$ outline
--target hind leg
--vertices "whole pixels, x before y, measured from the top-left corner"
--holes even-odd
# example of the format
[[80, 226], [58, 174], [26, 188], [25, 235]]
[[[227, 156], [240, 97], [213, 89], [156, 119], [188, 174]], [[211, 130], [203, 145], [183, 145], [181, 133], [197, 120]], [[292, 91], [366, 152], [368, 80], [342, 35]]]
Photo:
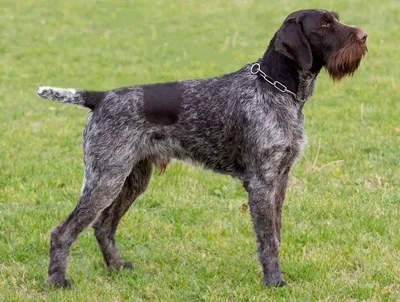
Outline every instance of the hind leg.
[[103, 255], [106, 264], [108, 268], [117, 270], [123, 268], [128, 268], [133, 269], [133, 265], [131, 263], [123, 261], [116, 246], [114, 237], [119, 221], [139, 195], [144, 192], [147, 187], [151, 176], [152, 166], [150, 160], [143, 160], [136, 164], [127, 178], [120, 193], [113, 203], [100, 214], [93, 225], [95, 235]]
[[85, 128], [83, 144], [84, 150], [85, 176], [80, 198], [75, 208], [67, 218], [52, 230], [50, 238], [50, 260], [47, 283], [59, 287], [69, 286], [69, 282], [66, 278], [67, 257], [69, 252], [69, 248], [83, 229], [93, 222], [104, 209], [110, 206], [120, 193], [126, 180], [134, 165], [138, 160], [136, 157], [138, 152], [135, 148], [135, 137], [130, 135], [129, 131], [122, 127], [116, 127], [117, 121], [111, 126], [104, 122], [101, 123], [100, 117], [95, 117], [93, 113], [88, 115], [88, 120]]
[[76, 239], [79, 233], [95, 219], [99, 213], [111, 204], [116, 198], [120, 192], [126, 178], [129, 173], [130, 167], [125, 174], [122, 169], [110, 169], [101, 173], [97, 173], [88, 169], [85, 170], [85, 181], [80, 198], [75, 208], [66, 219], [52, 230], [50, 241], [50, 260], [47, 283], [59, 287], [65, 287], [71, 284], [65, 277], [69, 248]]

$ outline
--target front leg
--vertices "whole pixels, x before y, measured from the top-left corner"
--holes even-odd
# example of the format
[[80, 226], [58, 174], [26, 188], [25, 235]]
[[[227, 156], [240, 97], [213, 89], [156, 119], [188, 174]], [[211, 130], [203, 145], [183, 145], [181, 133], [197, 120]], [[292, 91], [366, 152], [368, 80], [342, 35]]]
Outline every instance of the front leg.
[[275, 194], [276, 177], [269, 172], [268, 177], [256, 177], [249, 181], [246, 186], [249, 196], [249, 205], [256, 235], [257, 243], [258, 256], [263, 272], [263, 279], [265, 284], [269, 286], [282, 286], [286, 284], [282, 277], [282, 273], [278, 259], [279, 247], [279, 240], [276, 228]]
[[286, 193], [286, 189], [287, 187], [290, 168], [287, 168], [278, 178], [276, 183], [275, 190], [275, 221], [277, 236], [279, 243], [281, 242], [281, 218], [282, 208]]

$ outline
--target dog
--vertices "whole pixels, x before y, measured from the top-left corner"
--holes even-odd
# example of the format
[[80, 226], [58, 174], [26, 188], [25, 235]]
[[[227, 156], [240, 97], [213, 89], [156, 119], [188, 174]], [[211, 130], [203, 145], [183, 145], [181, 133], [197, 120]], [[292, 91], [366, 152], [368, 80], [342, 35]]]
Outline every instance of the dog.
[[47, 283], [59, 287], [68, 287], [71, 283], [66, 277], [67, 256], [70, 246], [85, 227], [92, 225], [106, 264], [109, 269], [133, 268], [132, 264], [123, 260], [116, 246], [114, 235], [120, 220], [137, 197], [145, 191], [151, 177], [153, 165], [164, 171], [171, 158], [198, 163], [208, 169], [233, 176], [241, 180], [249, 198], [248, 202], [256, 236], [258, 256], [262, 269], [264, 284], [270, 286], [285, 286], [278, 258], [281, 228], [281, 212], [290, 169], [303, 150], [305, 143], [303, 108], [306, 101], [312, 96], [317, 76], [324, 67], [335, 82], [355, 73], [367, 49], [366, 43], [367, 35], [361, 28], [342, 24], [337, 13], [318, 9], [296, 11], [288, 16], [273, 37], [263, 56], [254, 63], [247, 64], [238, 71], [217, 77], [205, 79], [193, 79], [121, 88], [108, 91], [91, 91], [46, 87], [38, 87], [37, 93], [40, 97], [83, 106], [90, 109], [83, 136], [84, 164], [84, 179], [80, 197], [75, 208], [66, 219], [51, 231], [50, 246], [50, 260]]

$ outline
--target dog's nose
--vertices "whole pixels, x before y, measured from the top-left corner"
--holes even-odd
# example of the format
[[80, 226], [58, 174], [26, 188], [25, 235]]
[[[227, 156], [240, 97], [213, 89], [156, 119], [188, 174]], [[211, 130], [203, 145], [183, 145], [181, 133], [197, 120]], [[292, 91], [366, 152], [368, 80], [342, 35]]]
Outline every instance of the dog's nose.
[[357, 35], [358, 39], [359, 39], [364, 42], [365, 42], [368, 36], [367, 33], [362, 30], [363, 29], [358, 29], [357, 31]]

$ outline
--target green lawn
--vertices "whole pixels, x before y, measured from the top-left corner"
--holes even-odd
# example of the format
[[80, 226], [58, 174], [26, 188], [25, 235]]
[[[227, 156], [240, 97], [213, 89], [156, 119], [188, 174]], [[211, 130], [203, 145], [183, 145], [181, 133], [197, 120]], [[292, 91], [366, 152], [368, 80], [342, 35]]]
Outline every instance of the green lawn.
[[[0, 5], [0, 96], [0, 301], [251, 301], [377, 300], [400, 301], [400, 100], [400, 40], [399, 36], [400, 0], [364, 1], [359, 0], [297, 1], [193, 0], [183, 1], [1, 0]], [[172, 163], [163, 176], [155, 175], [147, 192], [141, 196], [121, 222], [117, 238], [122, 255], [136, 266], [135, 272], [110, 273], [104, 267], [101, 254], [91, 229], [81, 234], [71, 251], [68, 274], [75, 284], [68, 290], [49, 289], [45, 284], [48, 263], [49, 233], [73, 208], [79, 195], [82, 179], [81, 136], [87, 110], [40, 99], [34, 94], [37, 85], [99, 89], [107, 89], [136, 84], [187, 78], [209, 77], [236, 70], [262, 55], [268, 42], [288, 13], [306, 7], [322, 7], [339, 11], [344, 22], [361, 26], [369, 35], [369, 51], [359, 70], [353, 78], [334, 85], [325, 72], [320, 75], [315, 95], [305, 106], [306, 126], [309, 139], [304, 155], [293, 171], [283, 214], [283, 244], [281, 250], [281, 263], [289, 286], [273, 290], [262, 285], [251, 221], [245, 206], [247, 195], [237, 180], [176, 162]]]

